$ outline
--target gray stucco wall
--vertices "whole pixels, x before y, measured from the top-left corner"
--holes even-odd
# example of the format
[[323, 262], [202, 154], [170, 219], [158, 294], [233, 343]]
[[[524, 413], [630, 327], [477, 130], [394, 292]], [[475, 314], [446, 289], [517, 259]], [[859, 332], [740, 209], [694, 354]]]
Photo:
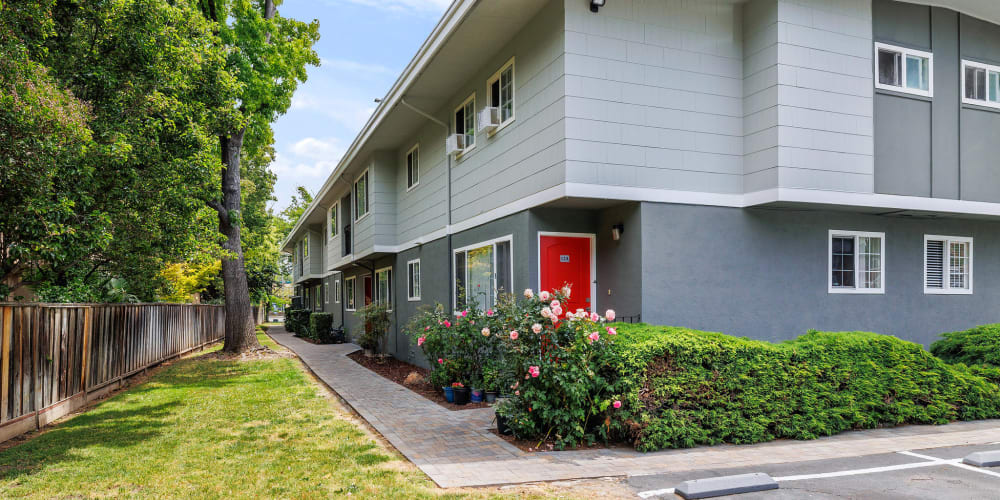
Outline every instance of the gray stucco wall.
[[[641, 315], [643, 302], [642, 293], [643, 274], [642, 269], [643, 257], [641, 203], [629, 203], [602, 210], [597, 215], [598, 234], [597, 243], [597, 300], [598, 312], [602, 313], [608, 309], [615, 310], [619, 318], [635, 317]], [[621, 224], [625, 227], [620, 240], [614, 241], [611, 236], [612, 225]]]
[[[929, 345], [941, 333], [999, 321], [1000, 285], [994, 278], [1000, 274], [1000, 223], [951, 219], [925, 220], [835, 212], [720, 208], [644, 203], [642, 207], [643, 249], [643, 320], [649, 323], [682, 326], [774, 341], [792, 338], [812, 329], [839, 331], [861, 330], [878, 332]], [[829, 229], [885, 232], [885, 294], [828, 294], [828, 233]], [[923, 291], [923, 236], [927, 234], [974, 237], [974, 295], [926, 295]]]

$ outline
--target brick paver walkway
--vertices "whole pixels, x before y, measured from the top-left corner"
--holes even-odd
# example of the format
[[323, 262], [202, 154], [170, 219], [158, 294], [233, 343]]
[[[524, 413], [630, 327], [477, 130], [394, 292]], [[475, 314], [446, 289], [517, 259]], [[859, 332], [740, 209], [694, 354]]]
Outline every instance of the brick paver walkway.
[[281, 330], [270, 329], [269, 333], [279, 343], [292, 350], [319, 376], [394, 446], [441, 487], [480, 486], [528, 482], [649, 474], [709, 468], [734, 467], [860, 456], [936, 447], [1000, 442], [1000, 421], [961, 422], [943, 426], [909, 426], [887, 429], [851, 432], [810, 441], [778, 441], [753, 445], [730, 445], [641, 453], [625, 448], [535, 453], [525, 453], [505, 442], [489, 431], [493, 424], [492, 409], [451, 411], [357, 364], [345, 355], [359, 348], [354, 345], [316, 345], [305, 342]]

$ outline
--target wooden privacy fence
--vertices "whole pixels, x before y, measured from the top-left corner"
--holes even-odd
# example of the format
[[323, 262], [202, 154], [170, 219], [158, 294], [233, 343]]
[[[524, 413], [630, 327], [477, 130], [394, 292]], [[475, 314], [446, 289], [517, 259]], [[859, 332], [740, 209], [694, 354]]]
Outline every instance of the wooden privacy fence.
[[220, 306], [168, 304], [0, 304], [0, 442], [40, 427], [121, 386], [126, 379], [152, 366], [221, 339], [225, 329], [225, 310]]

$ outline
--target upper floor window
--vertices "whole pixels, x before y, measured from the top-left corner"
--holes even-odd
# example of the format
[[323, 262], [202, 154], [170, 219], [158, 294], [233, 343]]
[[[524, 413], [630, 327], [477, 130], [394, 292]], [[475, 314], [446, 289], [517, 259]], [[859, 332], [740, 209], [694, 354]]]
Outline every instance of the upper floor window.
[[455, 111], [453, 126], [456, 134], [461, 135], [462, 147], [462, 152], [464, 153], [475, 146], [475, 122], [476, 120], [475, 93], [472, 93]]
[[309, 236], [307, 233], [304, 238], [302, 243], [303, 245], [303, 256], [304, 258], [308, 258], [309, 254]]
[[829, 235], [829, 251], [830, 255], [829, 268], [829, 293], [884, 293], [884, 233], [830, 230]]
[[514, 119], [514, 59], [512, 58], [498, 71], [487, 81], [489, 101], [489, 106], [499, 109], [499, 119], [501, 127]]
[[463, 309], [474, 304], [483, 309], [494, 307], [499, 293], [510, 293], [512, 289], [512, 236], [508, 236], [455, 250], [454, 257], [455, 282], [454, 287], [456, 309]]
[[331, 206], [329, 213], [329, 228], [328, 233], [331, 238], [337, 236], [338, 233], [339, 203], [336, 203]]
[[370, 192], [369, 181], [369, 171], [365, 170], [357, 179], [354, 184], [354, 211], [355, 221], [359, 220], [369, 213], [369, 196]]
[[963, 61], [962, 83], [963, 91], [963, 103], [973, 104], [1000, 108], [1000, 67], [969, 61]]
[[392, 298], [391, 287], [392, 283], [391, 278], [392, 271], [391, 267], [387, 267], [375, 271], [375, 302], [379, 304], [385, 304], [390, 311], [392, 308]]
[[933, 95], [933, 55], [927, 52], [879, 43], [875, 43], [877, 70], [876, 87], [879, 88], [929, 97]]
[[407, 174], [407, 190], [411, 189], [419, 183], [419, 145], [415, 145], [406, 155]]
[[925, 288], [925, 293], [932, 294], [972, 294], [972, 238], [962, 237], [925, 235]]

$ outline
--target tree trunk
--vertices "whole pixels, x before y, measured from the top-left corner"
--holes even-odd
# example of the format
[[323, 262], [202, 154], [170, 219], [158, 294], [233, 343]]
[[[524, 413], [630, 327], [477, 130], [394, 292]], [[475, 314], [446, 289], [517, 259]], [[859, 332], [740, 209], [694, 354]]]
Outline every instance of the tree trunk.
[[253, 310], [250, 300], [241, 242], [239, 215], [241, 208], [241, 186], [240, 157], [245, 129], [241, 130], [228, 137], [220, 136], [220, 143], [223, 166], [222, 175], [223, 202], [221, 207], [216, 207], [219, 213], [220, 231], [227, 238], [222, 247], [229, 253], [222, 261], [222, 272], [224, 284], [226, 320], [224, 351], [234, 353], [240, 353], [262, 348], [256, 338]]

